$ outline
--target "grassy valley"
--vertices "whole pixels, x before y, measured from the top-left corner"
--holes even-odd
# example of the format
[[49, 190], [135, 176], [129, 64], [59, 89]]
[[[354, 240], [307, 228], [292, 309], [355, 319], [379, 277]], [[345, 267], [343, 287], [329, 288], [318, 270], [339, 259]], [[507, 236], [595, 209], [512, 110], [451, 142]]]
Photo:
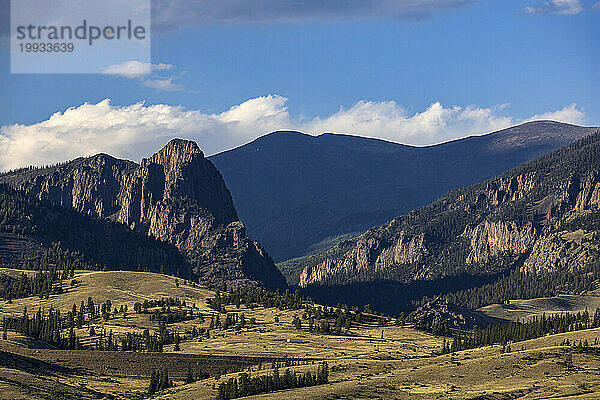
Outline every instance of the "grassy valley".
[[[25, 310], [32, 316], [39, 310], [59, 310], [64, 315], [91, 297], [99, 309], [110, 299], [112, 311], [91, 320], [86, 313], [81, 328], [74, 328], [82, 349], [64, 350], [8, 329], [5, 339], [0, 340], [0, 391], [2, 398], [44, 398], [58, 395], [62, 398], [146, 398], [152, 370], [167, 370], [174, 386], [157, 392], [153, 396], [158, 398], [217, 399], [219, 385], [245, 373], [252, 377], [273, 374], [275, 366], [282, 376], [287, 369], [298, 374], [315, 371], [326, 360], [329, 370], [329, 383], [262, 394], [258, 398], [285, 399], [378, 398], [456, 399], [469, 398], [549, 398], [563, 396], [570, 398], [593, 398], [592, 393], [600, 389], [600, 382], [593, 377], [600, 367], [600, 328], [563, 333], [511, 344], [511, 350], [499, 344], [441, 355], [442, 344], [447, 338], [416, 330], [412, 322], [378, 315], [360, 310], [361, 320], [352, 320], [348, 329], [335, 332], [336, 318], [321, 318], [317, 321], [331, 323], [331, 333], [322, 333], [308, 327], [307, 309], [324, 309], [318, 305], [303, 301], [299, 309], [282, 309], [254, 304], [222, 304], [220, 312], [215, 311], [214, 298], [229, 295], [213, 291], [170, 276], [145, 272], [114, 271], [106, 272], [76, 271], [75, 276], [65, 281], [65, 291], [42, 299], [38, 296], [0, 301], [1, 318], [20, 318]], [[162, 307], [149, 307], [147, 312], [137, 313], [140, 304], [170, 297], [182, 305], [169, 307], [171, 311], [192, 310], [194, 317], [166, 324], [167, 330], [181, 334], [181, 342], [164, 345], [162, 352], [135, 351], [111, 350], [96, 350], [95, 344], [102, 332], [112, 332], [115, 338], [124, 337], [127, 333], [156, 332], [161, 324], [151, 316], [156, 312], [166, 314]], [[227, 318], [242, 313], [246, 322], [225, 326]], [[198, 380], [188, 384], [190, 372]], [[590, 294], [578, 301], [585, 302], [596, 294]], [[192, 331], [207, 332], [193, 337]], [[328, 307], [334, 316], [338, 308]], [[289, 343], [287, 339], [299, 339], [297, 343]], [[215, 325], [217, 314], [222, 326]], [[92, 326], [96, 335], [89, 336]], [[300, 330], [294, 323], [300, 319]]]

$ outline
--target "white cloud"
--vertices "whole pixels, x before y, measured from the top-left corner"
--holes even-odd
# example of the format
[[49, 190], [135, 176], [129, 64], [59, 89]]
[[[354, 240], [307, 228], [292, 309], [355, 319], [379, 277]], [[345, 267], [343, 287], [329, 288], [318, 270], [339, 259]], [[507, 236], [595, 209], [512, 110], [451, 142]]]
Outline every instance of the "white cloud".
[[43, 165], [82, 156], [103, 152], [116, 156], [136, 160], [153, 153], [173, 137], [189, 138], [197, 141], [207, 154], [236, 146], [253, 139], [263, 133], [278, 129], [283, 126], [290, 126], [289, 117], [283, 106], [286, 100], [278, 96], [266, 96], [249, 100], [220, 114], [211, 114], [196, 110], [185, 110], [179, 107], [160, 104], [147, 106], [143, 103], [120, 107], [111, 104], [108, 99], [95, 104], [88, 103], [56, 113], [47, 120], [33, 125], [13, 125], [0, 127], [0, 170], [10, 169], [25, 165]]
[[583, 11], [583, 7], [580, 0], [550, 0], [552, 1], [547, 1], [534, 6], [525, 7], [522, 11], [528, 14], [541, 14], [574, 15], [578, 14]]
[[424, 111], [409, 115], [405, 109], [394, 102], [378, 102], [360, 101], [348, 110], [343, 109], [325, 119], [317, 118], [306, 125], [310, 131], [315, 133], [325, 131], [344, 132], [416, 145], [423, 145], [437, 143], [461, 137], [470, 134], [488, 132], [512, 125], [512, 118], [495, 115], [496, 109], [473, 106], [463, 107], [454, 106], [446, 108], [438, 102], [432, 104]]
[[[172, 64], [160, 63], [157, 64], [145, 63], [133, 60], [124, 63], [110, 66], [103, 70], [103, 74], [116, 76], [131, 79], [138, 79], [141, 84], [145, 86], [164, 91], [176, 91], [185, 90], [184, 86], [173, 82], [173, 78], [162, 76], [155, 76], [159, 73], [171, 70], [175, 68]], [[150, 78], [151, 73], [153, 77]]]
[[182, 85], [178, 84], [172, 82], [172, 78], [168, 78], [164, 79], [157, 79], [143, 80], [142, 83], [145, 86], [153, 88], [160, 90], [169, 91], [177, 91], [186, 89]]
[[251, 1], [245, 0], [202, 0], [154, 0], [152, 13], [153, 17], [153, 31], [167, 31], [180, 27], [219, 24], [253, 24], [319, 21], [343, 21], [381, 19], [391, 19], [413, 21], [430, 17], [433, 13], [456, 8], [477, 2], [478, 0], [347, 0], [255, 0]]
[[585, 113], [577, 108], [576, 102], [560, 110], [534, 115], [526, 121], [541, 120], [549, 120], [572, 123], [575, 124], [583, 124], [585, 120]]
[[173, 69], [175, 67], [170, 64], [159, 63], [159, 64], [144, 63], [133, 60], [120, 64], [109, 66], [103, 70], [103, 74], [110, 75], [115, 75], [128, 78], [137, 78], [148, 75], [154, 71], [160, 71]]
[[[141, 103], [125, 106], [112, 105], [108, 99], [95, 104], [88, 103], [56, 113], [47, 120], [31, 125], [13, 125], [0, 127], [0, 170], [11, 169], [27, 165], [43, 165], [102, 152], [136, 161], [156, 151], [173, 137], [187, 138], [197, 141], [206, 154], [211, 154], [238, 146], [269, 132], [284, 129], [294, 129], [313, 134], [327, 132], [346, 133], [379, 138], [407, 144], [421, 145], [437, 143], [470, 135], [489, 132], [516, 124], [523, 121], [499, 114], [506, 105], [490, 108], [474, 106], [445, 107], [437, 101], [421, 112], [411, 113], [393, 101], [374, 102], [362, 100], [346, 110], [342, 108], [332, 115], [307, 120], [291, 116], [286, 106], [287, 98], [275, 95], [252, 98], [221, 113], [210, 113], [162, 104], [148, 105]], [[532, 119], [550, 119], [581, 124], [584, 120], [584, 113], [573, 104], [557, 111], [533, 116]]]

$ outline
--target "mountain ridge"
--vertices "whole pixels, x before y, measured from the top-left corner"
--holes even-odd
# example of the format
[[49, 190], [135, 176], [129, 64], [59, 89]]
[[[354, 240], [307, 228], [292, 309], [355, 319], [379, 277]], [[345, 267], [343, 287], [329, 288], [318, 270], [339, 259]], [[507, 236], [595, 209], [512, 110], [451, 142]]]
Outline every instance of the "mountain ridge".
[[235, 285], [259, 283], [271, 288], [285, 288], [285, 282], [267, 252], [259, 244], [247, 238], [244, 224], [239, 220], [230, 194], [221, 175], [210, 160], [206, 159], [196, 143], [181, 139], [173, 139], [164, 147], [149, 158], [144, 158], [139, 164], [102, 154], [76, 160], [47, 168], [24, 170], [2, 175], [0, 181], [31, 196], [94, 218], [107, 218], [152, 238], [174, 245], [190, 264], [187, 276], [194, 276], [204, 282], [213, 285], [227, 283]]
[[[464, 276], [468, 282], [468, 275], [493, 278], [516, 268], [522, 273], [534, 275], [562, 270], [582, 273], [589, 270], [600, 259], [595, 240], [600, 234], [597, 221], [600, 216], [600, 133], [597, 132], [566, 147], [525, 163], [489, 180], [467, 187], [455, 189], [429, 205], [370, 229], [355, 239], [349, 240], [328, 251], [322, 261], [305, 267], [300, 277], [300, 286], [310, 289], [313, 285], [326, 287], [373, 282], [381, 280], [406, 284], [429, 282], [433, 285], [441, 279]], [[554, 289], [561, 290], [558, 283]]]
[[221, 172], [230, 189], [240, 218], [246, 222], [249, 234], [268, 248], [275, 260], [279, 261], [308, 254], [311, 247], [328, 238], [365, 230], [411, 210], [425, 205], [453, 188], [477, 183], [589, 134], [594, 129], [550, 121], [535, 121], [483, 135], [478, 135], [429, 146], [417, 147], [371, 138], [342, 134], [324, 133], [316, 137], [293, 131], [281, 131], [270, 133], [242, 146], [209, 157]]

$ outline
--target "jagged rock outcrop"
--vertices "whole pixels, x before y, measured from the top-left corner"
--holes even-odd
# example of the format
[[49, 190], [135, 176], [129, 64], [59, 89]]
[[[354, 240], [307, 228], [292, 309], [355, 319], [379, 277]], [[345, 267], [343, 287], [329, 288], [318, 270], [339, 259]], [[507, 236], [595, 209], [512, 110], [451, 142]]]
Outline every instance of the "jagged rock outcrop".
[[470, 241], [470, 251], [465, 261], [467, 264], [482, 263], [486, 263], [493, 259], [497, 258], [503, 254], [510, 253], [517, 256], [527, 253], [536, 239], [536, 233], [532, 223], [527, 223], [522, 226], [518, 226], [514, 221], [490, 221], [486, 220], [473, 228], [467, 225], [463, 236]]
[[[205, 159], [203, 153], [194, 142], [175, 139], [150, 158], [144, 159], [134, 173], [128, 176], [119, 197], [122, 205], [117, 217], [118, 220], [133, 228], [140, 224], [148, 226], [152, 234], [157, 237], [165, 237], [177, 236], [175, 232], [163, 230], [174, 224], [161, 224], [166, 219], [175, 217], [173, 205], [178, 202], [187, 203], [188, 207], [197, 206], [205, 211], [205, 218], [211, 219], [215, 225], [225, 225], [238, 220], [231, 196], [220, 174], [211, 162]], [[187, 231], [193, 222], [180, 216], [180, 223], [188, 224]]]
[[31, 195], [94, 217], [109, 218], [125, 225], [131, 229], [176, 246], [189, 262], [187, 273], [208, 284], [260, 284], [270, 288], [280, 288], [285, 286], [285, 281], [264, 249], [246, 236], [244, 224], [238, 219], [231, 195], [220, 173], [194, 142], [178, 139], [174, 139], [152, 157], [142, 160], [139, 165], [102, 154], [86, 158], [81, 158], [65, 164], [45, 169], [19, 171], [5, 175], [0, 180]]
[[573, 187], [573, 193], [576, 193], [574, 208], [575, 210], [580, 211], [586, 210], [592, 208], [596, 208], [600, 207], [600, 180], [599, 171], [591, 171], [581, 178], [581, 183], [577, 188]]
[[137, 168], [136, 164], [130, 161], [117, 159], [105, 154], [99, 154], [91, 157], [76, 159], [70, 162], [51, 167], [40, 169], [25, 169], [14, 172], [1, 177], [0, 181], [7, 183], [14, 187], [67, 208], [71, 208], [82, 213], [103, 218], [109, 217], [120, 210], [118, 199], [125, 178]]
[[317, 264], [305, 267], [300, 276], [300, 285], [304, 287], [315, 285], [345, 285], [349, 283], [385, 280], [407, 283], [411, 282], [463, 276], [493, 276], [518, 266], [524, 271], [536, 272], [566, 267], [575, 268], [598, 259], [597, 249], [588, 243], [593, 236], [583, 232], [583, 241], [569, 240], [577, 226], [569, 222], [592, 212], [591, 220], [580, 226], [595, 230], [600, 229], [595, 223], [600, 207], [600, 184], [597, 170], [600, 166], [600, 134], [595, 134], [564, 148], [518, 167], [498, 177], [474, 186], [454, 190], [430, 205], [371, 229], [344, 245], [350, 249], [342, 252], [328, 251], [336, 257], [326, 257]]
[[327, 258], [320, 264], [314, 268], [309, 266], [300, 274], [300, 286], [304, 287], [313, 282], [326, 283], [329, 277], [342, 273], [343, 277], [336, 278], [349, 282], [360, 280], [384, 279], [389, 270], [398, 266], [403, 266], [402, 271], [397, 269], [396, 273], [406, 276], [413, 276], [419, 272], [416, 267], [428, 254], [423, 233], [412, 236], [403, 231], [399, 232], [398, 236], [389, 241], [387, 235], [383, 236], [377, 235], [383, 233], [369, 231], [357, 240], [355, 246], [345, 254], [344, 258], [340, 262]]
[[552, 271], [557, 269], [570, 270], [582, 270], [591, 265], [598, 262], [599, 247], [598, 234], [578, 230], [574, 232], [565, 231], [555, 232], [542, 236], [533, 246], [532, 250], [520, 270], [529, 273], [539, 273], [545, 271]]

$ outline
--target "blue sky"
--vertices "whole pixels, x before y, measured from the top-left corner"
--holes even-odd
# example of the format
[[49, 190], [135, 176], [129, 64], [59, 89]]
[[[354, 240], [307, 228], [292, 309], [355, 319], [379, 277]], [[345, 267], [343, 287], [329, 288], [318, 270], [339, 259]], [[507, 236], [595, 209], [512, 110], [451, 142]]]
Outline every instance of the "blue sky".
[[[590, 125], [600, 125], [600, 23], [600, 9], [596, 1], [558, 0], [551, 1], [467, 0], [409, 0], [418, 8], [407, 11], [392, 1], [375, 2], [369, 12], [351, 9], [356, 0], [349, 0], [347, 9], [325, 8], [326, 2], [307, 1], [306, 10], [273, 9], [274, 0], [257, 0], [255, 10], [228, 9], [207, 13], [205, 9], [193, 10], [195, 1], [187, 0], [188, 14], [178, 9], [159, 15], [155, 6], [156, 27], [152, 37], [152, 63], [168, 65], [147, 77], [90, 74], [70, 75], [11, 75], [7, 40], [0, 47], [0, 145], [14, 156], [0, 161], [4, 168], [31, 163], [54, 162], [92, 151], [108, 151], [134, 159], [175, 135], [194, 138], [209, 154], [233, 147], [275, 129], [296, 128], [315, 134], [332, 131], [365, 135], [419, 145], [434, 143], [474, 133], [482, 133], [539, 116]], [[111, 128], [90, 120], [113, 118], [118, 112], [127, 113], [128, 128], [113, 145], [101, 133]], [[140, 118], [156, 118], [175, 120], [165, 132], [144, 134], [148, 121], [132, 128]], [[65, 128], [48, 136], [48, 126], [38, 125], [54, 114], [71, 108], [75, 109], [56, 118]], [[79, 146], [69, 145], [70, 135], [77, 135]], [[39, 152], [41, 137], [47, 153]], [[23, 145], [30, 150], [17, 152]], [[93, 105], [82, 110], [84, 102]]]

